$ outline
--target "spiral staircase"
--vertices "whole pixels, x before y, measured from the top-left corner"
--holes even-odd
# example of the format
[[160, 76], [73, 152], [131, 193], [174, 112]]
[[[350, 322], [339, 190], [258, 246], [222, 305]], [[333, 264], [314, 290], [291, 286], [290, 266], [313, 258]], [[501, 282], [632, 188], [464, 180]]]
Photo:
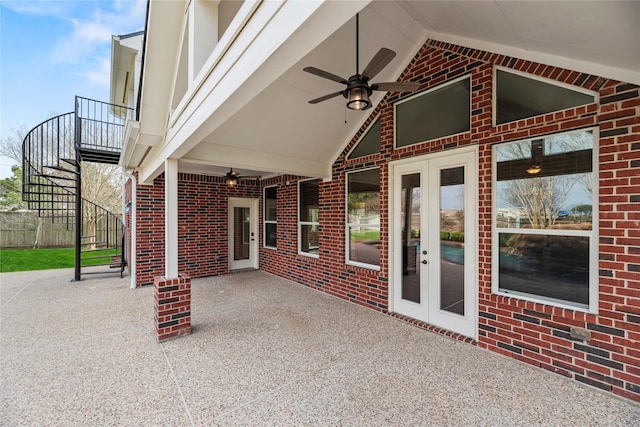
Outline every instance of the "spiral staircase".
[[75, 97], [75, 111], [51, 118], [34, 127], [23, 139], [23, 199], [31, 210], [37, 210], [40, 217], [55, 223], [63, 223], [70, 229], [75, 229], [75, 259], [74, 280], [82, 280], [82, 275], [91, 274], [118, 273], [122, 276], [126, 265], [125, 248], [125, 228], [121, 217], [82, 197], [82, 162], [114, 164], [118, 163], [122, 147], [125, 122], [133, 117], [133, 111], [129, 108], [81, 97]]

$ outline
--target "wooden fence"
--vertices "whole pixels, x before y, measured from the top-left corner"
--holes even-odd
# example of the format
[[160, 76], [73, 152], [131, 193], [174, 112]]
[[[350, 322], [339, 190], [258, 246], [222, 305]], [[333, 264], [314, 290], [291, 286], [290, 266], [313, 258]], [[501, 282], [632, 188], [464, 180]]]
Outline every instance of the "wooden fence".
[[38, 217], [37, 212], [27, 211], [0, 211], [0, 248], [66, 247], [74, 247], [74, 226], [63, 223], [53, 223], [50, 219]]

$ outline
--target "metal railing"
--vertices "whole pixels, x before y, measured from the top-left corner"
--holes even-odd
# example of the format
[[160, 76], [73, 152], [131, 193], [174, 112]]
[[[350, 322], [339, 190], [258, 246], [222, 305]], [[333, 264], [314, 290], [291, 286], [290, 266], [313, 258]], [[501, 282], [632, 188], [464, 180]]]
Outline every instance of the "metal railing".
[[98, 265], [108, 265], [112, 268], [120, 267], [121, 277], [125, 267], [124, 241], [125, 231], [121, 218], [82, 196], [82, 177], [81, 161], [89, 161], [111, 163], [117, 160], [123, 145], [124, 126], [127, 119], [133, 119], [133, 111], [128, 108], [76, 96], [75, 112], [58, 115], [39, 124], [27, 133], [23, 141], [23, 197], [29, 208], [37, 211], [40, 217], [48, 218], [53, 222], [66, 223], [68, 227], [75, 227], [76, 240], [75, 280], [80, 280], [82, 268]]
[[80, 149], [96, 150], [119, 153], [123, 148], [124, 128], [127, 120], [132, 120], [134, 117], [132, 109], [117, 105], [82, 97], [76, 96], [75, 100], [76, 130], [76, 137], [80, 144]]

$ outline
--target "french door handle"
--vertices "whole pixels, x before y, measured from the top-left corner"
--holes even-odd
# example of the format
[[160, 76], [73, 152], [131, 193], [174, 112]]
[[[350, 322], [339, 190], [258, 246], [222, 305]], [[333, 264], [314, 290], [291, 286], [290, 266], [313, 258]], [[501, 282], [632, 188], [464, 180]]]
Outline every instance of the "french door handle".
[[422, 264], [426, 264], [425, 265], [429, 262], [426, 260], [422, 260]]

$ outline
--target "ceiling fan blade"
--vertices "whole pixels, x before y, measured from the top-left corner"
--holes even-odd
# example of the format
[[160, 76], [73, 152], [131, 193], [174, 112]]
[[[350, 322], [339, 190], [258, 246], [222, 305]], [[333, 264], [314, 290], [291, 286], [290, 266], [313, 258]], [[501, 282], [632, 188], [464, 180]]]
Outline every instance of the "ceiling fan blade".
[[415, 82], [385, 82], [383, 83], [377, 83], [371, 85], [371, 89], [374, 90], [394, 92], [411, 92], [416, 91], [419, 87], [421, 83]]
[[343, 91], [339, 91], [341, 92], [336, 92], [308, 101], [311, 104], [315, 104], [332, 98], [343, 94]]
[[385, 67], [391, 62], [396, 55], [395, 51], [385, 48], [381, 48], [371, 60], [365, 68], [362, 73], [363, 78], [365, 78], [365, 81], [372, 79], [376, 75]]
[[315, 75], [321, 77], [338, 82], [338, 83], [347, 84], [348, 82], [347, 80], [341, 77], [323, 70], [313, 67], [306, 67], [302, 70]]

